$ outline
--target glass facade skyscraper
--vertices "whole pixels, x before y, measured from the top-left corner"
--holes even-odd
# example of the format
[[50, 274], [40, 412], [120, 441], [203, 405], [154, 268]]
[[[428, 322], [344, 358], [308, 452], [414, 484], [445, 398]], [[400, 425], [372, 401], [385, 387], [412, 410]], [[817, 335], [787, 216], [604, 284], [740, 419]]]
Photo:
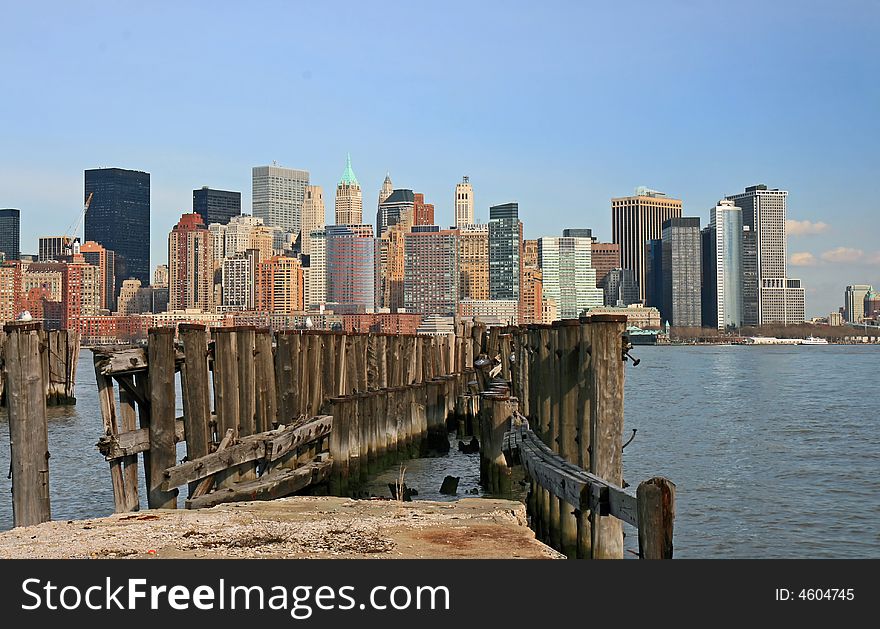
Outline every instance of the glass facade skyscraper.
[[490, 207], [489, 226], [489, 299], [494, 300], [519, 300], [520, 294], [522, 239], [522, 225], [518, 217], [518, 204], [514, 202]]
[[4, 255], [6, 260], [16, 260], [20, 259], [20, 210], [9, 208], [7, 209], [0, 209], [0, 250]]
[[676, 327], [700, 327], [702, 318], [701, 301], [701, 250], [700, 219], [695, 217], [669, 219], [663, 223], [662, 234], [662, 253], [663, 299], [661, 309], [661, 318]]
[[241, 192], [218, 190], [203, 187], [193, 191], [193, 212], [201, 216], [205, 226], [215, 223], [228, 224], [231, 218], [241, 214]]
[[138, 279], [143, 286], [148, 286], [151, 278], [150, 269], [150, 174], [145, 172], [115, 168], [85, 170], [84, 200], [90, 193], [94, 195], [85, 216], [85, 241], [94, 241], [115, 252], [116, 277], [115, 294], [118, 295], [123, 280], [131, 278]]

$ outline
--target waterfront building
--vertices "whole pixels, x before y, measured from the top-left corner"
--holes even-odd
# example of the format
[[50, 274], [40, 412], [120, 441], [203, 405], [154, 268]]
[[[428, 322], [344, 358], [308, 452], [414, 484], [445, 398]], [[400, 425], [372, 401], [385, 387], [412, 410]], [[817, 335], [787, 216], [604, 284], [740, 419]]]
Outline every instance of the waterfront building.
[[538, 258], [543, 277], [543, 298], [552, 300], [557, 304], [558, 316], [562, 319], [578, 318], [584, 310], [603, 305], [604, 301], [604, 291], [596, 287], [595, 274], [591, 259], [592, 238], [583, 236], [569, 237], [562, 237], [543, 237], [538, 239]]
[[880, 294], [873, 290], [873, 288], [867, 292], [864, 299], [864, 320], [869, 320], [876, 321], [880, 316]]
[[295, 236], [300, 233], [302, 222], [302, 208], [306, 189], [309, 184], [309, 171], [281, 167], [273, 163], [273, 165], [252, 167], [252, 213], [254, 218], [262, 220], [262, 224], [268, 227], [276, 227]]
[[625, 307], [620, 307], [604, 306], [591, 309], [587, 314], [587, 316], [606, 314], [624, 314], [627, 318], [627, 326], [637, 327], [644, 330], [661, 330], [661, 317], [659, 309], [652, 307], [646, 307], [639, 303], [635, 303]]
[[489, 300], [513, 300], [518, 302], [520, 297], [520, 284], [522, 269], [522, 224], [518, 217], [518, 203], [512, 202], [490, 207], [488, 232], [489, 250]]
[[342, 176], [337, 185], [335, 203], [335, 221], [337, 226], [346, 225], [361, 225], [363, 221], [363, 203], [361, 187], [352, 169], [350, 154], [347, 154], [346, 165]]
[[604, 305], [619, 307], [625, 307], [633, 304], [640, 303], [638, 285], [636, 281], [634, 272], [630, 269], [615, 268], [607, 272], [603, 281]]
[[862, 284], [846, 286], [844, 296], [844, 308], [843, 317], [848, 323], [861, 324], [865, 316], [864, 301], [867, 294], [873, 290], [872, 285]]
[[673, 218], [664, 222], [662, 230], [662, 251], [663, 299], [660, 311], [661, 317], [675, 327], [700, 327], [702, 319], [701, 296], [701, 250], [700, 219], [696, 217]]
[[101, 277], [98, 267], [85, 263], [81, 255], [76, 255], [72, 261], [61, 263], [62, 271], [62, 285], [60, 329], [76, 329], [78, 320], [81, 316], [90, 316], [99, 315], [101, 308], [101, 298], [102, 286]]
[[199, 215], [195, 213], [182, 214], [179, 221], [170, 232], [168, 242], [169, 278], [169, 307], [174, 310], [198, 309], [204, 311], [211, 311], [213, 304], [213, 284], [214, 274], [211, 236]]
[[226, 312], [231, 311], [254, 310], [256, 303], [256, 268], [262, 258], [257, 250], [251, 249], [224, 259], [222, 263], [222, 292], [221, 311]]
[[455, 315], [458, 298], [458, 234], [456, 230], [438, 230], [429, 231], [414, 231], [403, 235], [405, 257], [403, 290], [404, 296], [404, 307], [407, 312], [417, 312], [425, 314]]
[[372, 225], [334, 225], [326, 227], [326, 259], [327, 301], [334, 310], [338, 310], [342, 313], [353, 312], [369, 312], [375, 310], [375, 246]]
[[262, 312], [281, 313], [290, 314], [303, 311], [303, 275], [301, 265], [297, 258], [285, 256], [274, 256], [257, 264], [255, 272], [255, 310]]
[[459, 317], [470, 318], [477, 318], [488, 325], [518, 325], [519, 300], [478, 300], [464, 299], [459, 301], [458, 308]]
[[633, 270], [639, 287], [641, 301], [646, 299], [646, 279], [645, 244], [650, 240], [660, 239], [663, 223], [668, 219], [681, 217], [682, 203], [680, 199], [670, 198], [664, 193], [639, 186], [633, 196], [612, 199], [612, 225], [613, 243], [620, 245], [620, 267]]
[[454, 212], [454, 223], [456, 228], [461, 228], [466, 225], [470, 225], [474, 224], [474, 201], [473, 188], [468, 176], [463, 176], [462, 181], [456, 185], [455, 189]]
[[13, 208], [0, 209], [0, 251], [7, 261], [12, 260], [19, 260], [21, 256], [20, 247], [20, 210]]
[[645, 277], [644, 300], [644, 305], [655, 307], [659, 309], [662, 305], [663, 299], [663, 280], [662, 257], [662, 240], [658, 238], [647, 241], [645, 245], [645, 252], [644, 256], [645, 264]]
[[743, 234], [742, 212], [731, 200], [723, 199], [710, 211], [710, 224], [702, 232], [702, 326], [725, 330], [740, 328], [743, 324], [743, 279], [742, 256]]
[[15, 260], [8, 260], [0, 263], [0, 323], [4, 323], [8, 321], [14, 320], [21, 310], [22, 300], [22, 262]]
[[193, 191], [193, 212], [199, 214], [206, 226], [214, 223], [227, 224], [231, 218], [241, 215], [241, 192], [218, 190], [206, 186]]
[[115, 312], [115, 252], [112, 251], [93, 241], [86, 241], [80, 248], [80, 253], [83, 257], [85, 262], [97, 267], [99, 271], [101, 288], [100, 293], [100, 308]]
[[84, 239], [97, 242], [106, 248], [114, 251], [116, 283], [113, 294], [117, 294], [124, 279], [133, 278], [139, 279], [145, 287], [150, 284], [150, 173], [116, 168], [103, 168], [84, 171], [84, 201], [93, 195], [85, 218]]
[[144, 313], [151, 312], [150, 294], [141, 284], [140, 280], [132, 279], [123, 280], [117, 302], [117, 314], [127, 316]]

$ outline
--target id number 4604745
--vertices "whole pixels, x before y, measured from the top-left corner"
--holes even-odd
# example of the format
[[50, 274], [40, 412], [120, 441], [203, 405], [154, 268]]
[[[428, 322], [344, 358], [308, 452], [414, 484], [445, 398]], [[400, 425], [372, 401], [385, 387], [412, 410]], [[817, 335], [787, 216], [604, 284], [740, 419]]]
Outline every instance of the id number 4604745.
[[779, 601], [794, 600], [817, 601], [831, 601], [836, 600], [851, 601], [855, 599], [854, 588], [803, 588], [799, 590], [795, 590], [786, 588], [777, 588], [775, 591], [775, 600]]

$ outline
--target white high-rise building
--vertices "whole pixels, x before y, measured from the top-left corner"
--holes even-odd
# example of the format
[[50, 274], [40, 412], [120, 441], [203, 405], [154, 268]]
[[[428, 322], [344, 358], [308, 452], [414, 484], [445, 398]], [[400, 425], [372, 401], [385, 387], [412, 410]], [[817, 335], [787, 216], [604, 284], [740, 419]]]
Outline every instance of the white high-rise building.
[[326, 263], [326, 230], [314, 230], [310, 235], [311, 246], [310, 263], [308, 274], [308, 286], [304, 287], [305, 295], [305, 309], [317, 308], [327, 301]]
[[322, 188], [318, 186], [309, 185], [306, 189], [303, 206], [302, 221], [301, 244], [301, 253], [305, 255], [310, 255], [311, 251], [310, 235], [312, 231], [319, 230], [323, 230], [326, 224], [325, 213], [325, 207]]
[[224, 259], [222, 265], [222, 311], [236, 311], [253, 310], [255, 303], [255, 267], [258, 260], [255, 249], [247, 253], [239, 254]]
[[455, 227], [460, 227], [466, 225], [474, 224], [474, 203], [473, 188], [469, 181], [469, 176], [464, 176], [461, 183], [456, 184], [454, 205]]
[[538, 263], [543, 276], [542, 299], [553, 300], [558, 307], [558, 316], [562, 319], [577, 318], [586, 309], [604, 305], [604, 291], [596, 286], [596, 270], [592, 267], [591, 252], [591, 239], [583, 237], [543, 237], [538, 239]]
[[763, 184], [746, 187], [745, 192], [727, 196], [742, 212], [743, 225], [748, 227], [755, 240], [755, 246], [744, 249], [743, 267], [756, 269], [755, 286], [743, 286], [744, 304], [744, 325], [790, 324], [803, 323], [804, 301], [804, 291], [799, 280], [788, 278], [786, 272], [786, 259], [787, 248], [785, 228], [787, 191], [769, 188]]
[[300, 232], [302, 223], [302, 209], [306, 188], [309, 184], [309, 172], [274, 165], [254, 167], [252, 171], [252, 200], [253, 216], [262, 220], [266, 226], [280, 228], [295, 235]]
[[743, 278], [742, 259], [743, 227], [742, 210], [730, 200], [724, 198], [710, 212], [710, 229], [714, 235], [715, 285], [715, 300], [717, 311], [717, 328], [722, 330], [742, 327], [743, 315]]

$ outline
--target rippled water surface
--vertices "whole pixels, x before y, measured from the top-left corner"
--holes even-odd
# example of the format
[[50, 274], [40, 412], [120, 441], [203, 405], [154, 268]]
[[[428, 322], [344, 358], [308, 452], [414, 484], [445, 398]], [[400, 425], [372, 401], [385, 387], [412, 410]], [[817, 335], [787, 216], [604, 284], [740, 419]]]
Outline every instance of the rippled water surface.
[[[708, 346], [704, 347], [636, 347], [639, 367], [628, 367], [626, 386], [626, 438], [635, 427], [638, 435], [624, 453], [624, 477], [632, 485], [658, 474], [676, 482], [675, 556], [680, 557], [880, 557], [880, 435], [876, 385], [880, 366], [880, 348], [852, 346], [781, 347]], [[102, 431], [90, 353], [84, 350], [78, 367], [77, 406], [49, 408], [50, 484], [53, 520], [86, 518], [111, 514], [113, 503], [108, 467], [93, 445]], [[478, 485], [478, 457], [452, 451], [447, 456], [406, 462], [406, 483], [420, 492], [416, 499], [448, 499], [437, 492], [445, 474], [461, 477], [459, 495]], [[0, 530], [12, 527], [10, 481], [4, 478], [0, 501]], [[0, 412], [0, 470], [9, 470], [8, 426], [4, 410]], [[387, 496], [387, 483], [396, 479], [397, 468], [379, 475], [366, 491]], [[634, 551], [637, 544], [634, 530], [628, 530], [626, 547]]]

